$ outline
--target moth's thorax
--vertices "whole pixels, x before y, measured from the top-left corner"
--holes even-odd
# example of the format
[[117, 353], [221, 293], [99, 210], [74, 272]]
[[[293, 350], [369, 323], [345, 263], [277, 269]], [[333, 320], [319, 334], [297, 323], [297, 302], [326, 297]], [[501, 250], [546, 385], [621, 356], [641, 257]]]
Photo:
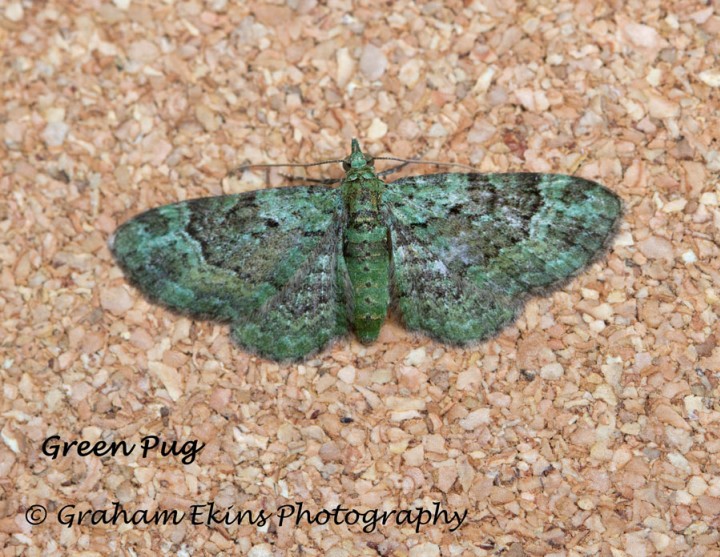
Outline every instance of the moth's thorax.
[[359, 169], [360, 170], [352, 169], [348, 170], [345, 178], [341, 184], [342, 198], [349, 218], [351, 222], [358, 212], [366, 212], [369, 210], [379, 215], [382, 201], [382, 194], [385, 184], [378, 178], [373, 170], [369, 168]]

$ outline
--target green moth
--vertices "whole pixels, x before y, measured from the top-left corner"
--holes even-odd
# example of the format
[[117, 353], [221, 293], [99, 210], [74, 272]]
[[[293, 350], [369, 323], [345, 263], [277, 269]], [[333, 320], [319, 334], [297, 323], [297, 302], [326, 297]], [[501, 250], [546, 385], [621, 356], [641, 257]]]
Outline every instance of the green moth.
[[234, 340], [243, 348], [273, 360], [298, 360], [318, 350], [351, 328], [364, 344], [375, 340], [391, 305], [397, 309], [406, 327], [447, 343], [463, 345], [491, 337], [514, 320], [528, 296], [550, 290], [581, 270], [605, 250], [621, 216], [621, 200], [601, 184], [567, 175], [528, 173], [487, 174], [449, 173], [413, 176], [385, 184], [373, 169], [373, 157], [363, 154], [354, 139], [351, 154], [342, 162], [346, 174], [338, 187], [305, 186], [271, 189], [185, 201], [147, 211], [119, 227], [109, 245], [128, 279], [150, 300], [192, 317], [230, 322]]

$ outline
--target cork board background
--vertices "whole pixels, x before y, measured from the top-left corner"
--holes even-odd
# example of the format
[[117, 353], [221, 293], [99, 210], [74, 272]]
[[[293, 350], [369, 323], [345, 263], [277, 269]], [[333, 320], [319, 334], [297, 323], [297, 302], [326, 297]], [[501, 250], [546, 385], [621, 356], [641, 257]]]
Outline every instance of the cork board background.
[[[9, 1], [0, 4], [1, 83], [0, 92], [0, 546], [4, 555], [390, 555], [419, 557], [489, 555], [720, 555], [720, 405], [718, 173], [720, 169], [720, 12], [714, 2], [656, 0], [555, 2], [498, 0], [371, 2], [295, 0], [268, 2]], [[189, 320], [149, 304], [125, 282], [106, 245], [116, 225], [146, 209], [173, 201], [284, 184], [278, 171], [225, 180], [228, 170], [244, 162], [309, 162], [346, 156], [353, 136], [373, 155], [416, 156], [471, 164], [483, 171], [569, 172], [605, 183], [625, 200], [626, 218], [608, 255], [558, 292], [530, 302], [519, 320], [493, 340], [467, 349], [449, 348], [386, 322], [378, 342], [365, 347], [348, 337], [303, 364], [279, 365], [256, 358], [231, 345], [226, 326]], [[58, 443], [76, 441], [136, 444], [130, 455], [54, 454], [45, 440], [54, 436]], [[133, 517], [173, 509], [187, 517], [178, 524], [101, 523], [120, 505]], [[237, 524], [191, 524], [189, 509], [213, 502], [216, 509], [247, 512]], [[155, 450], [143, 459], [139, 444], [152, 434], [174, 448], [206, 444], [190, 463]], [[300, 503], [315, 518], [340, 506], [354, 511], [331, 520], [278, 521], [279, 508]], [[425, 524], [415, 522], [421, 510], [448, 512]], [[311, 176], [340, 176], [340, 167], [313, 168]], [[369, 517], [394, 510], [386, 524], [368, 524]], [[466, 512], [461, 527], [442, 518]], [[437, 171], [420, 165], [409, 173]]]

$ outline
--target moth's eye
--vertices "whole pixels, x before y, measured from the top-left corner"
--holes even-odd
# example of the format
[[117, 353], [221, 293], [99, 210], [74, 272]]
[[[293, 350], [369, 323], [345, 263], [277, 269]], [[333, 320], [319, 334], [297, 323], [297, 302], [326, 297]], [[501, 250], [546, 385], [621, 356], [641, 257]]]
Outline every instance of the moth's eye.
[[374, 167], [374, 158], [372, 157], [366, 157], [366, 162], [369, 166]]
[[348, 161], [344, 161], [342, 162], [343, 170], [348, 171], [351, 167], [350, 163]]

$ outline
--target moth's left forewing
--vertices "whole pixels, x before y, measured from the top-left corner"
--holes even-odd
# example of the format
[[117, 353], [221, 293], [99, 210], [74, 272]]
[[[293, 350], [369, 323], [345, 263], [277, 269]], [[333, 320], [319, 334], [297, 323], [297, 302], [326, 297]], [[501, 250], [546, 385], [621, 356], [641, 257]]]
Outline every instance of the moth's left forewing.
[[621, 213], [620, 199], [608, 189], [594, 182], [569, 176], [526, 173], [500, 174], [468, 174], [450, 173], [403, 178], [388, 185], [384, 197], [393, 250], [393, 288], [397, 304], [407, 325], [442, 340], [460, 344], [489, 337], [513, 320], [528, 295], [552, 288], [578, 272], [601, 253], [615, 229]]

